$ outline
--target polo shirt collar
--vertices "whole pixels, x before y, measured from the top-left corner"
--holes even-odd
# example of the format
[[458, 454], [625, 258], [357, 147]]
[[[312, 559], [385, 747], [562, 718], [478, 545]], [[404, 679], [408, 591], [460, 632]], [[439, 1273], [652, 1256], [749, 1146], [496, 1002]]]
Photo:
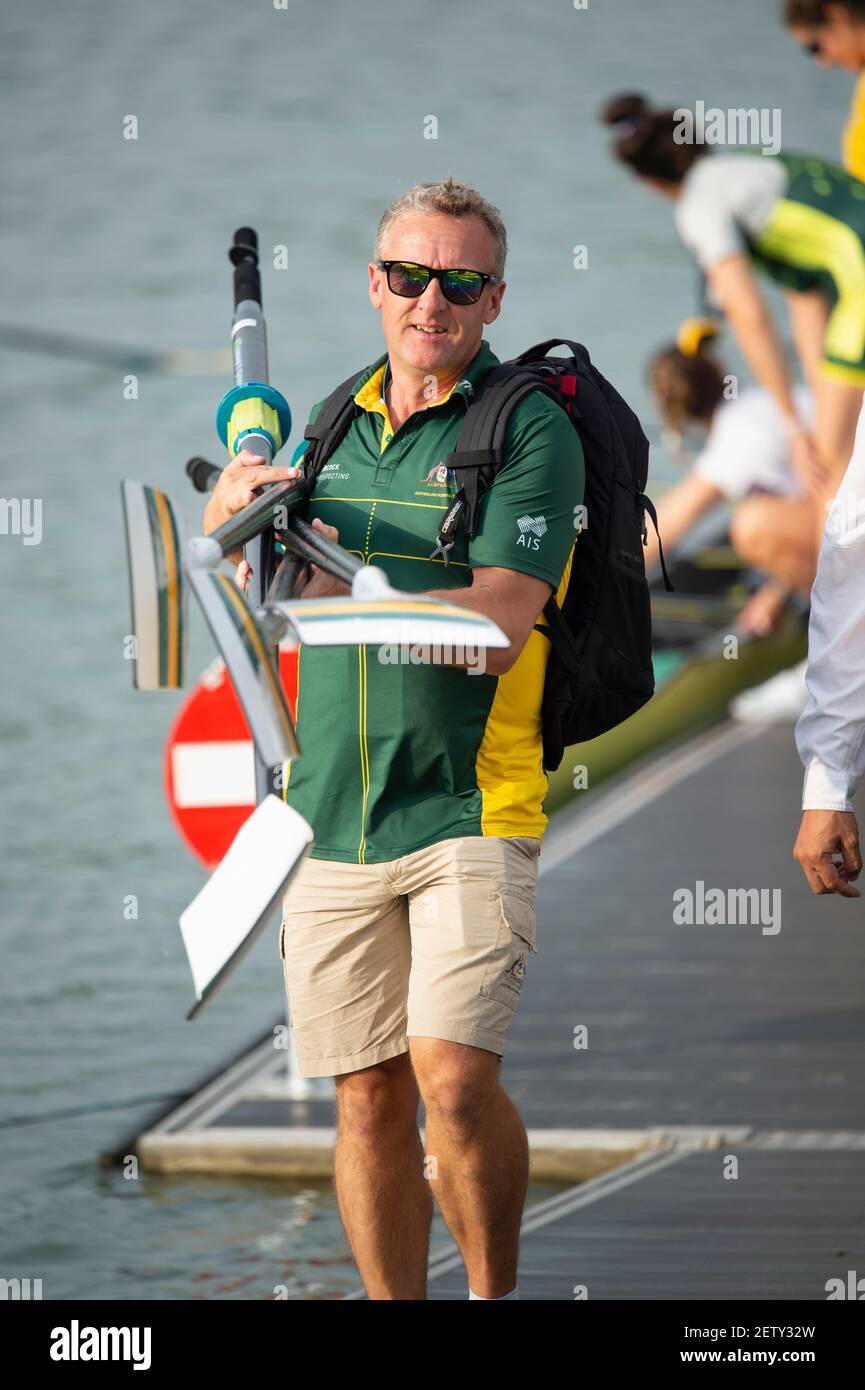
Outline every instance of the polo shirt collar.
[[[473, 398], [476, 387], [489, 370], [499, 364], [499, 360], [493, 352], [487, 341], [483, 339], [477, 352], [465, 371], [463, 378], [455, 384], [448, 399], [459, 396], [467, 406]], [[351, 393], [356, 397], [367, 382], [384, 366], [381, 387], [381, 398], [383, 399], [390, 372], [389, 357], [385, 352], [358, 378]]]

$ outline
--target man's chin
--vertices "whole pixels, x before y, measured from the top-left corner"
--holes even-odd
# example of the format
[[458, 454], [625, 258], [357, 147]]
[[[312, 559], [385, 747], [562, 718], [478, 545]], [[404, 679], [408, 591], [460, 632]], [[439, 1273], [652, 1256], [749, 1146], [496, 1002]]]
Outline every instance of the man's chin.
[[405, 357], [412, 365], [421, 366], [433, 363], [440, 367], [454, 356], [454, 345], [450, 334], [443, 334], [424, 336], [419, 334], [416, 330], [408, 328], [403, 335], [403, 348]]

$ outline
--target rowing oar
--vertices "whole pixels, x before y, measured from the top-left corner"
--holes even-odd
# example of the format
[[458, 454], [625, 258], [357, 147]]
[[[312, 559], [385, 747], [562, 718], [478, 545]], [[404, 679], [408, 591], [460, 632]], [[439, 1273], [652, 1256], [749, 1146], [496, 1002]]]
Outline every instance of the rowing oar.
[[[299, 516], [289, 515], [281, 519], [279, 533], [288, 552], [273, 576], [266, 595], [266, 603], [289, 597], [288, 574], [297, 574], [297, 562], [312, 563], [350, 586], [356, 573], [364, 568], [361, 561], [330, 540]], [[292, 505], [302, 505], [302, 497], [295, 482], [285, 482], [266, 489], [244, 511], [244, 516], [249, 516], [249, 535], [260, 533], [263, 519], [269, 514], [278, 515]], [[220, 475], [220, 467], [197, 455], [187, 461], [186, 471], [198, 492], [211, 492]], [[222, 540], [222, 527], [212, 535], [217, 540]]]
[[[283, 395], [269, 384], [266, 334], [258, 260], [258, 237], [251, 227], [237, 229], [228, 255], [233, 265], [234, 313], [231, 332], [235, 386], [220, 400], [216, 416], [217, 432], [232, 458], [247, 447], [269, 464], [291, 433], [291, 411]], [[276, 568], [272, 526], [254, 528], [259, 516], [254, 503], [248, 514], [253, 525], [244, 541], [244, 556], [252, 570], [248, 595], [254, 608], [263, 605]], [[271, 770], [256, 759], [257, 803], [267, 795], [272, 785]], [[265, 488], [258, 500], [264, 512], [286, 490], [282, 488]], [[276, 664], [276, 646], [268, 653]]]
[[190, 349], [159, 350], [126, 346], [25, 326], [0, 323], [0, 347], [16, 351], [27, 351], [51, 356], [66, 357], [135, 373], [216, 376], [231, 369], [231, 354], [229, 349]]

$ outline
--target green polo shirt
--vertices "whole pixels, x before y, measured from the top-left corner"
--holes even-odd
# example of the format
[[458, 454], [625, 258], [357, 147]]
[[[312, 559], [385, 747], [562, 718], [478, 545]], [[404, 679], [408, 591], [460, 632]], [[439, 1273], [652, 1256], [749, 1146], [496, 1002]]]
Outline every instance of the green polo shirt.
[[[542, 806], [548, 783], [542, 767], [541, 701], [549, 644], [545, 635], [533, 631], [514, 666], [504, 676], [472, 675], [455, 666], [382, 663], [376, 647], [300, 648], [296, 715], [301, 757], [285, 769], [284, 799], [313, 826], [313, 857], [348, 862], [383, 862], [455, 836], [542, 836], [546, 821]], [[352, 389], [359, 409], [348, 431], [317, 480], [308, 515], [337, 528], [341, 545], [366, 563], [382, 567], [393, 587], [412, 593], [471, 585], [472, 566], [503, 566], [544, 580], [563, 596], [576, 537], [575, 510], [584, 500], [584, 459], [579, 437], [563, 411], [543, 393], [531, 393], [517, 405], [507, 426], [504, 465], [481, 501], [477, 534], [469, 543], [461, 526], [448, 565], [431, 557], [442, 515], [458, 489], [442, 460], [453, 450], [474, 388], [498, 361], [485, 340], [459, 383], [442, 399], [414, 413], [393, 431], [382, 395], [386, 353], [363, 372]]]

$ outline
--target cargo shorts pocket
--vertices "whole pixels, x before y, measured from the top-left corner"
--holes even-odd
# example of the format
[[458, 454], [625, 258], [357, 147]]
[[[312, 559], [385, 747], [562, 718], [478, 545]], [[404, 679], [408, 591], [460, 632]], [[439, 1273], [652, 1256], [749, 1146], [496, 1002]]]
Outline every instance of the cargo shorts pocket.
[[515, 1010], [525, 978], [529, 955], [535, 951], [536, 919], [533, 901], [514, 890], [503, 890], [495, 895], [499, 911], [499, 929], [496, 944], [485, 967], [480, 989], [482, 994]]

